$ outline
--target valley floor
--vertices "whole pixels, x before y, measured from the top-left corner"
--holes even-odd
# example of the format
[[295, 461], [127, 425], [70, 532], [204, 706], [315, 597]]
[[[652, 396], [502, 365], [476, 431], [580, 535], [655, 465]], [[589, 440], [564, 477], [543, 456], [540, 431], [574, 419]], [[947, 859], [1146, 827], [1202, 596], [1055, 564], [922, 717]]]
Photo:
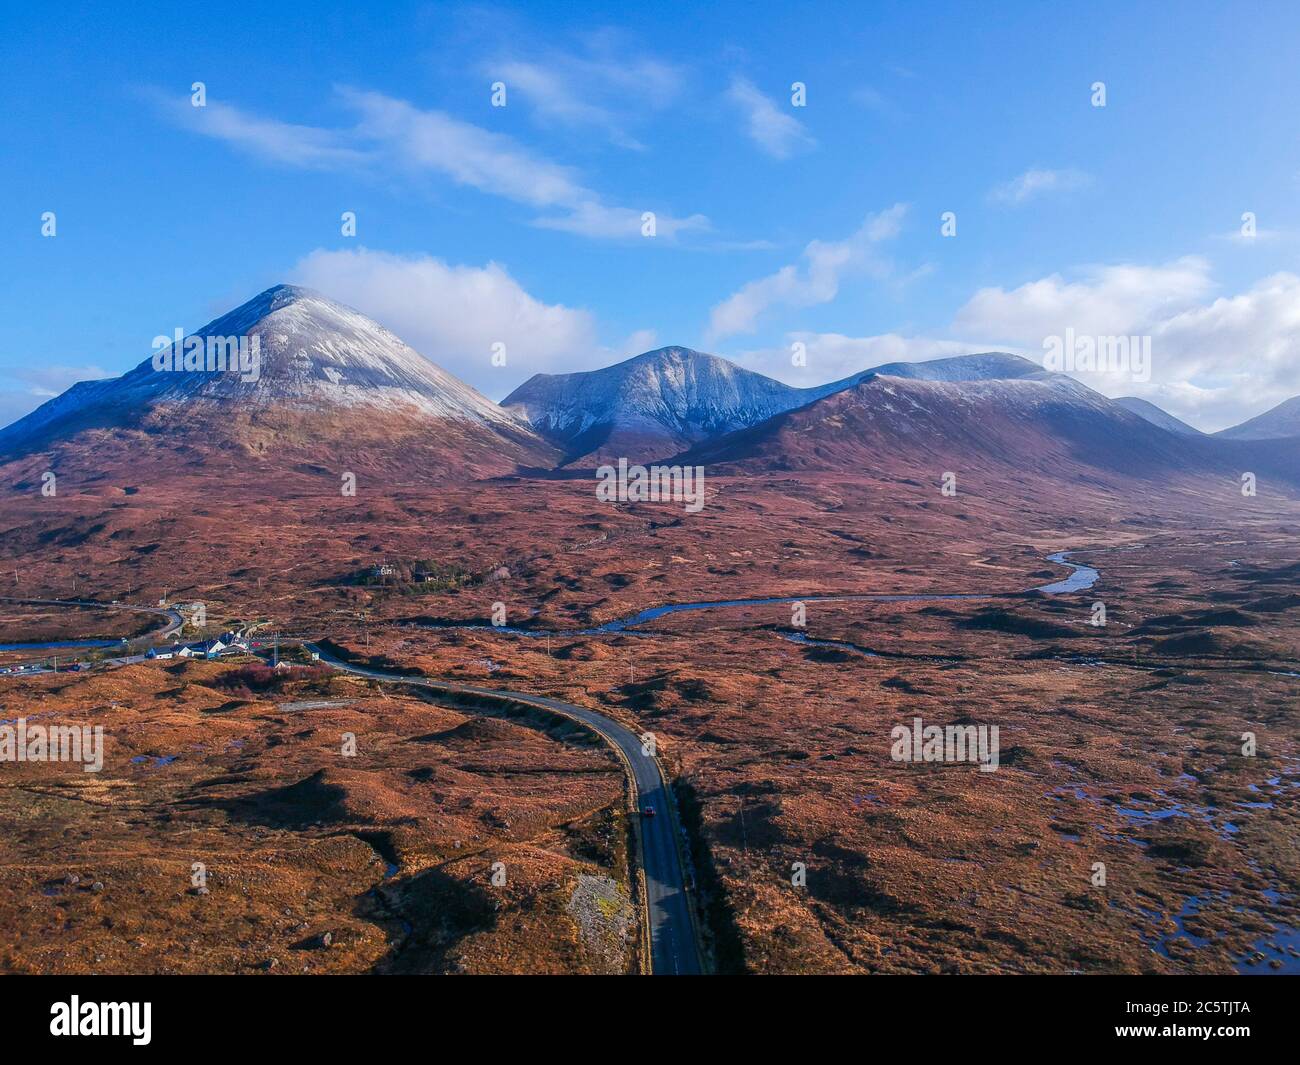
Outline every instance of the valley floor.
[[[1300, 506], [1284, 498], [1243, 500], [1234, 488], [1159, 490], [1118, 499], [1097, 488], [1037, 496], [1014, 484], [973, 484], [954, 500], [916, 481], [719, 479], [699, 516], [668, 504], [598, 505], [587, 482], [507, 480], [436, 492], [397, 487], [338, 502], [310, 488], [233, 507], [150, 488], [110, 502], [92, 488], [45, 509], [6, 510], [6, 567], [46, 595], [97, 585], [124, 601], [203, 600], [214, 625], [256, 622], [286, 634], [323, 635], [370, 662], [588, 705], [655, 737], [688, 827], [708, 953], [718, 970], [762, 972], [1208, 972], [1296, 970], [1300, 919], [1300, 593]], [[146, 663], [87, 674], [0, 679], [6, 712], [104, 724], [109, 752], [102, 775], [60, 765], [3, 766], [0, 926], [17, 930], [1, 965], [12, 970], [85, 971], [635, 971], [637, 934], [620, 768], [606, 750], [549, 722], [496, 719], [343, 678], [241, 682], [232, 663]], [[802, 627], [786, 602], [670, 614], [621, 633], [541, 638], [491, 628], [496, 603], [510, 625], [570, 633], [665, 603], [864, 593], [987, 595], [986, 599], [808, 602]], [[914, 722], [998, 726], [999, 766], [894, 761], [891, 730]], [[1066, 575], [1045, 556], [1061, 549], [1101, 572], [1095, 587], [1068, 595], [1020, 594]], [[192, 861], [212, 870], [208, 896], [189, 892]], [[440, 563], [437, 580], [409, 579], [418, 559]], [[342, 733], [356, 735], [364, 756], [340, 756]], [[489, 877], [500, 859], [509, 887], [499, 892]]]

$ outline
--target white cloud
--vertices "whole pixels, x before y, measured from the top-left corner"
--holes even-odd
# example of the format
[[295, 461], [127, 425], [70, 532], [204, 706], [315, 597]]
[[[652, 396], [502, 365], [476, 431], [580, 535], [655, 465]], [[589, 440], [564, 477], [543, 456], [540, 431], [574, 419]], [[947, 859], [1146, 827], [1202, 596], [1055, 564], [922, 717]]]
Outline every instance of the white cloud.
[[[587, 311], [543, 302], [532, 296], [498, 264], [489, 262], [485, 267], [454, 266], [429, 256], [403, 256], [361, 248], [353, 251], [316, 250], [301, 260], [292, 271], [294, 279], [375, 319], [436, 363], [497, 400], [534, 372], [566, 372], [588, 362], [598, 350], [594, 317]], [[491, 366], [492, 344], [505, 343], [507, 367]]]
[[538, 117], [544, 121], [566, 126], [614, 128], [616, 123], [611, 111], [590, 101], [552, 65], [512, 60], [488, 64], [488, 73], [504, 83], [509, 93], [520, 94], [532, 104]]
[[99, 366], [91, 365], [76, 366], [52, 365], [50, 366], [14, 369], [7, 371], [17, 378], [28, 383], [31, 387], [31, 393], [36, 396], [49, 397], [58, 395], [74, 384], [83, 381], [104, 379], [113, 375]]
[[507, 136], [491, 132], [438, 111], [421, 110], [407, 102], [378, 93], [341, 88], [340, 95], [359, 115], [358, 135], [387, 149], [395, 158], [414, 168], [433, 170], [462, 185], [536, 207], [571, 205], [588, 199], [593, 195], [581, 186], [570, 170], [530, 153]]
[[26, 384], [25, 388], [0, 387], [0, 428], [26, 415], [48, 400], [59, 395], [78, 382], [103, 379], [112, 376], [108, 371], [94, 365], [76, 366], [51, 365], [42, 367], [5, 367], [0, 373]]
[[539, 126], [603, 131], [615, 145], [636, 150], [645, 148], [628, 130], [650, 113], [668, 107], [680, 95], [684, 75], [679, 67], [646, 55], [632, 55], [618, 48], [619, 41], [596, 35], [583, 54], [571, 54], [552, 49], [531, 47], [528, 59], [500, 58], [484, 65], [485, 74], [506, 84], [508, 93], [523, 98]]
[[890, 98], [873, 87], [864, 85], [853, 91], [851, 98], [860, 105], [886, 118], [893, 119], [901, 116], [900, 109]]
[[1030, 282], [1008, 291], [996, 286], [980, 290], [956, 313], [954, 324], [957, 331], [985, 335], [1022, 344], [1041, 353], [1044, 337], [1063, 334], [1067, 328], [1093, 335], [1128, 335], [1175, 309], [1184, 307], [1212, 291], [1209, 262], [1199, 257], [1186, 257], [1158, 267], [1127, 264], [1093, 267], [1084, 271], [1080, 280], [1068, 282], [1058, 274]]
[[877, 258], [874, 246], [897, 235], [907, 208], [900, 203], [883, 212], [869, 216], [855, 233], [845, 240], [837, 242], [812, 241], [803, 252], [804, 265], [802, 273], [798, 264], [787, 265], [770, 275], [747, 284], [712, 309], [708, 333], [711, 341], [737, 334], [753, 332], [761, 315], [771, 306], [780, 305], [797, 308], [827, 303], [837, 295], [842, 275], [865, 270], [883, 278], [889, 271], [888, 264]]
[[203, 107], [193, 107], [188, 96], [178, 98], [147, 90], [145, 94], [169, 121], [203, 135], [228, 143], [274, 163], [309, 169], [327, 169], [365, 165], [369, 160], [367, 153], [347, 144], [345, 133], [316, 127], [287, 123], [250, 114], [223, 102], [210, 101]]
[[659, 345], [657, 330], [651, 329], [641, 329], [630, 334], [616, 349], [619, 358], [624, 359], [636, 356], [656, 349]]
[[[643, 234], [643, 212], [632, 208], [607, 206], [596, 202], [585, 202], [573, 206], [566, 214], [535, 219], [534, 224], [539, 227], [558, 230], [599, 239], [653, 239]], [[655, 213], [654, 224], [654, 237], [663, 237], [673, 241], [682, 232], [710, 229], [706, 216], [698, 214], [683, 218]]]
[[[894, 333], [865, 337], [854, 337], [831, 333], [791, 332], [786, 334], [786, 346], [746, 351], [736, 359], [745, 366], [794, 385], [805, 387], [827, 383], [886, 363], [924, 361], [941, 357], [994, 350], [994, 345], [928, 337], [909, 337]], [[801, 368], [792, 364], [793, 347], [795, 343], [803, 343], [807, 365]]]
[[1076, 374], [1085, 383], [1110, 396], [1135, 394], [1208, 431], [1228, 427], [1300, 393], [1300, 277], [1290, 273], [1275, 273], [1235, 296], [1210, 298], [1215, 287], [1207, 260], [1189, 257], [1161, 266], [1120, 265], [1091, 268], [1074, 282], [1055, 274], [1008, 291], [997, 287], [981, 290], [955, 315], [955, 331], [988, 336], [1024, 349], [1030, 358], [1042, 359], [1045, 339], [1073, 329], [1077, 336], [1151, 336], [1151, 381], [1136, 381], [1130, 374]]
[[1069, 193], [1085, 188], [1092, 183], [1092, 176], [1077, 169], [1063, 169], [1057, 170], [1032, 168], [1010, 181], [996, 187], [990, 192], [990, 197], [994, 202], [1012, 206], [1018, 205], [1032, 198], [1049, 193]]
[[1189, 308], [1164, 319], [1153, 327], [1153, 386], [1142, 395], [1202, 428], [1218, 430], [1238, 423], [1300, 393], [1300, 277], [1285, 271], [1262, 279], [1245, 292]]
[[[708, 228], [708, 220], [698, 213], [681, 219], [655, 205], [612, 205], [582, 183], [574, 171], [533, 152], [509, 137], [463, 121], [441, 111], [420, 109], [409, 102], [375, 92], [339, 87], [337, 96], [359, 116], [354, 127], [337, 130], [288, 124], [245, 114], [232, 106], [210, 102], [206, 108], [191, 108], [188, 103], [165, 102], [164, 112], [188, 128], [274, 162], [308, 168], [345, 166], [388, 171], [398, 166], [414, 173], [433, 172], [459, 185], [533, 208], [559, 212], [532, 219], [534, 225], [601, 239], [641, 239], [641, 215], [648, 210], [656, 214], [657, 237], [671, 241], [682, 232]], [[188, 112], [210, 112], [197, 119]]]
[[1265, 229], [1259, 228], [1252, 234], [1247, 234], [1239, 228], [1215, 235], [1215, 239], [1222, 240], [1245, 247], [1249, 247], [1259, 243], [1272, 242], [1289, 235], [1286, 231], [1275, 229]]
[[732, 80], [726, 96], [744, 113], [748, 134], [763, 151], [777, 159], [786, 159], [799, 150], [813, 146], [816, 142], [796, 118], [780, 108], [746, 79], [737, 77]]

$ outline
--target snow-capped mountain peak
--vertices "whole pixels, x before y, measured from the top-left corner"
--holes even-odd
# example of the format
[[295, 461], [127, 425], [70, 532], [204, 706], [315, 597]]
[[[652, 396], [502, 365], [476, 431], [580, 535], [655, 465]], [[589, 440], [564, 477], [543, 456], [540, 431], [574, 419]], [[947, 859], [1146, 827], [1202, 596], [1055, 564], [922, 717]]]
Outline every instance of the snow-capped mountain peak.
[[[420, 355], [388, 330], [355, 311], [309, 289], [278, 284], [185, 337], [180, 345], [155, 342], [155, 353], [119, 378], [80, 383], [0, 433], [1, 442], [55, 428], [57, 423], [88, 413], [92, 408], [111, 408], [120, 414], [142, 413], [160, 407], [205, 409], [215, 405], [233, 405], [245, 411], [282, 405], [305, 413], [338, 407], [370, 407], [388, 411], [405, 411], [520, 430], [520, 423], [496, 404]], [[231, 352], [229, 363], [213, 363], [208, 351]], [[233, 353], [240, 346], [253, 355], [239, 365]]]
[[700, 441], [745, 428], [879, 375], [954, 382], [1025, 378], [1043, 372], [1039, 365], [1016, 355], [994, 352], [915, 363], [891, 363], [821, 386], [798, 388], [743, 368], [722, 358], [677, 345], [650, 351], [603, 369], [558, 375], [539, 374], [522, 384], [502, 404], [566, 451], [569, 462], [618, 455], [649, 457], [666, 455]]
[[567, 450], [571, 460], [592, 454], [665, 454], [698, 440], [755, 423], [801, 402], [801, 390], [743, 368], [721, 358], [677, 345], [651, 351], [599, 370], [557, 375], [537, 374], [505, 399], [502, 405]]
[[547, 465], [555, 460], [554, 450], [513, 415], [415, 351], [391, 332], [358, 312], [305, 288], [278, 284], [190, 334], [164, 328], [154, 342], [154, 353], [119, 378], [80, 383], [0, 432], [0, 453], [19, 454], [73, 442], [86, 432], [108, 431], [124, 447], [132, 431], [151, 434], [173, 444], [205, 450], [229, 446], [260, 457], [278, 451], [335, 456], [344, 462], [351, 453], [390, 465], [421, 460], [426, 468], [471, 467], [479, 473], [509, 472], [518, 465]]

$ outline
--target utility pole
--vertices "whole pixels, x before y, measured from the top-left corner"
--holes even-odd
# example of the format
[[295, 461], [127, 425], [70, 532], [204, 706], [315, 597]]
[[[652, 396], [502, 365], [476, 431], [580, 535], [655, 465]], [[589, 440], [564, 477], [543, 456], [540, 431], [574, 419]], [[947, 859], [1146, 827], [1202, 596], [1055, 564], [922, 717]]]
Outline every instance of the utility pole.
[[278, 629], [274, 635], [273, 666], [273, 667], [278, 666], [279, 661], [278, 652], [278, 640], [279, 636]]

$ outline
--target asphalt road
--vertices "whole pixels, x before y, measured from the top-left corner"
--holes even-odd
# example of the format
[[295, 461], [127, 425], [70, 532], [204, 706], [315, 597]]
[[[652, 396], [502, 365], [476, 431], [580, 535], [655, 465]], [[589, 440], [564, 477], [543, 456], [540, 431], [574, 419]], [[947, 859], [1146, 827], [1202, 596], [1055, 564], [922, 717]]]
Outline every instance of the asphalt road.
[[651, 805], [657, 816], [640, 818], [647, 909], [651, 943], [651, 971], [657, 975], [694, 975], [703, 972], [690, 913], [683, 866], [674, 835], [676, 823], [656, 759], [642, 753], [642, 743], [636, 734], [620, 723], [593, 710], [535, 694], [448, 683], [380, 671], [345, 662], [310, 644], [322, 660], [340, 669], [380, 681], [417, 685], [449, 693], [463, 693], [539, 706], [587, 724], [622, 752], [631, 768], [642, 809]]
[[[694, 975], [703, 972], [690, 911], [684, 871], [676, 839], [676, 821], [656, 759], [643, 754], [640, 737], [622, 724], [591, 709], [534, 694], [454, 684], [376, 670], [347, 663], [308, 643], [321, 659], [340, 669], [380, 681], [416, 685], [450, 693], [462, 693], [535, 705], [583, 722], [620, 750], [632, 772], [641, 810], [652, 806], [657, 816], [640, 818], [642, 852], [651, 942], [651, 971], [656, 974]], [[172, 623], [152, 636], [167, 636], [179, 629], [183, 621], [176, 610], [72, 600], [16, 600], [11, 601], [70, 606], [118, 607], [167, 615]], [[1049, 594], [1089, 587], [1098, 576], [1095, 570], [1066, 561], [1064, 551], [1050, 559], [1072, 569], [1071, 579], [1039, 589]], [[1081, 575], [1089, 578], [1076, 584], [1072, 579]]]
[[144, 634], [136, 639], [165, 637], [179, 631], [184, 623], [183, 617], [175, 608], [153, 607], [121, 603], [90, 600], [21, 598], [4, 596], [0, 598], [0, 602], [34, 605], [68, 606], [148, 613], [164, 616], [168, 618], [168, 624], [162, 628]]
[[[179, 632], [184, 624], [184, 619], [177, 609], [87, 600], [22, 598], [0, 596], [0, 602], [21, 604], [92, 608], [154, 614], [167, 618], [167, 623], [162, 627], [126, 641], [127, 645], [169, 637]], [[50, 647], [46, 644], [36, 643], [29, 646], [15, 645], [12, 650], [17, 653], [42, 651], [47, 652], [40, 658], [13, 663], [13, 666], [29, 665], [28, 673], [42, 673], [51, 671], [44, 663], [52, 658], [74, 656], [78, 648], [76, 644], [81, 641], [73, 641], [62, 647]], [[124, 664], [144, 660], [143, 654], [104, 660], [104, 664]]]

